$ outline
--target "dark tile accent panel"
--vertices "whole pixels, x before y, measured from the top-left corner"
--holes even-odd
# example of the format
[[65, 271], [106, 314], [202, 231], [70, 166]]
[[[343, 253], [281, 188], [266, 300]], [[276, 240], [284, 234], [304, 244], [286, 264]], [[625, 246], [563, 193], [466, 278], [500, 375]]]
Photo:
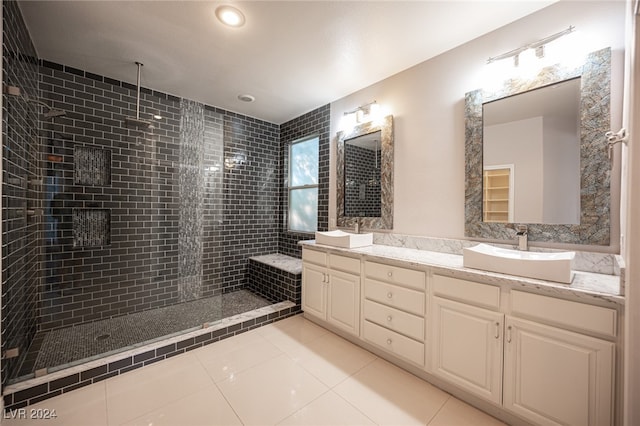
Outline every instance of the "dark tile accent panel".
[[111, 214], [110, 210], [106, 209], [73, 209], [72, 225], [73, 233], [73, 248], [80, 248], [90, 247], [97, 248], [109, 245], [111, 240], [111, 222], [110, 218]]
[[179, 259], [178, 266], [178, 298], [179, 302], [194, 300], [200, 297], [202, 293], [203, 215], [203, 194], [205, 190], [204, 183], [204, 158], [205, 134], [204, 105], [194, 101], [183, 99], [181, 105], [179, 171], [178, 175], [180, 196], [178, 246]]
[[2, 185], [2, 211], [3, 227], [1, 307], [2, 311], [2, 353], [10, 349], [17, 349], [20, 356], [8, 359], [2, 357], [2, 386], [7, 379], [18, 372], [37, 329], [37, 306], [40, 277], [40, 255], [39, 236], [42, 229], [41, 200], [41, 170], [40, 141], [38, 137], [38, 116], [42, 108], [28, 99], [38, 99], [38, 68], [36, 54], [17, 2], [5, 0], [2, 4], [3, 12], [3, 85], [15, 87], [21, 92], [18, 96], [3, 94], [2, 153], [3, 168]]
[[280, 170], [280, 177], [279, 182], [284, 182], [284, 187], [281, 187], [280, 206], [280, 228], [278, 252], [294, 257], [301, 258], [302, 254], [298, 241], [303, 240], [314, 239], [314, 234], [288, 231], [288, 195], [286, 179], [287, 179], [289, 145], [296, 140], [314, 135], [319, 135], [319, 174], [318, 179], [319, 183], [318, 194], [318, 230], [323, 231], [328, 230], [329, 173], [330, 169], [329, 163], [330, 147], [330, 103], [285, 123], [280, 126], [280, 155], [283, 166]]
[[298, 306], [289, 308], [245, 322], [232, 325], [203, 335], [206, 339], [191, 337], [177, 343], [161, 347], [138, 355], [125, 357], [120, 360], [79, 373], [77, 373], [10, 394], [4, 395], [5, 411], [15, 410], [82, 387], [159, 361], [242, 333], [300, 313], [300, 308]]
[[74, 168], [75, 176], [74, 183], [78, 185], [89, 185], [106, 186], [111, 184], [111, 151], [109, 150], [90, 147], [76, 146], [73, 154], [74, 160]]
[[249, 262], [249, 270], [248, 287], [253, 291], [272, 301], [276, 302], [284, 300], [288, 300], [294, 302], [297, 306], [301, 306], [301, 288], [302, 272], [295, 274], [265, 263], [250, 259]]

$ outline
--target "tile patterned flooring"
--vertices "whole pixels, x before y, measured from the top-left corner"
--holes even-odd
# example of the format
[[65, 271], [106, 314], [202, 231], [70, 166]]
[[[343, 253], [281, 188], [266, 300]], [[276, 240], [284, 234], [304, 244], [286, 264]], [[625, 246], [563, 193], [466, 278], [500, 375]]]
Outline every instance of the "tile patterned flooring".
[[[192, 328], [207, 322], [211, 322], [262, 307], [270, 305], [269, 301], [247, 290], [241, 290], [234, 292], [126, 315], [71, 327], [41, 332], [36, 335], [28, 357], [21, 370], [20, 376], [28, 375], [36, 370], [49, 367], [56, 367], [105, 353], [124, 349], [130, 346]], [[101, 336], [108, 337], [101, 340]]]
[[5, 414], [4, 426], [45, 425], [131, 425], [323, 425], [406, 425], [495, 426], [504, 424], [380, 358], [297, 315], [286, 319], [89, 386], [28, 407], [26, 413], [40, 409], [55, 410], [57, 418], [49, 420], [27, 419], [6, 419], [11, 413]]

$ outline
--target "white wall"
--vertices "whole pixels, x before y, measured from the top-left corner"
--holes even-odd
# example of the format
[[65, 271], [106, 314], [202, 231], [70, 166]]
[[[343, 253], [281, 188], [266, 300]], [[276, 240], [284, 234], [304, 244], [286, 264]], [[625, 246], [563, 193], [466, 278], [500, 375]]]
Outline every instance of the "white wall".
[[543, 223], [543, 117], [536, 117], [490, 126], [484, 126], [483, 131], [483, 166], [491, 166], [507, 164], [514, 164], [514, 221], [525, 223]]
[[[335, 226], [336, 209], [335, 162], [335, 135], [338, 131], [343, 112], [375, 100], [394, 115], [395, 158], [394, 233], [439, 237], [464, 238], [464, 140], [464, 93], [480, 88], [483, 84], [483, 69], [488, 58], [540, 39], [574, 25], [587, 42], [590, 51], [610, 46], [613, 50], [612, 91], [612, 128], [619, 128], [621, 122], [625, 10], [623, 2], [572, 1], [557, 3], [538, 12], [341, 99], [331, 103], [331, 130], [334, 137], [332, 145], [329, 211], [331, 227]], [[612, 215], [617, 224], [612, 240], [617, 240], [619, 209], [619, 201], [614, 203]], [[425, 28], [425, 37], [430, 36]]]
[[544, 190], [543, 213], [544, 223], [553, 224], [580, 224], [580, 158], [579, 125], [578, 121], [567, 120], [556, 117], [544, 117], [544, 146], [543, 150], [544, 164]]

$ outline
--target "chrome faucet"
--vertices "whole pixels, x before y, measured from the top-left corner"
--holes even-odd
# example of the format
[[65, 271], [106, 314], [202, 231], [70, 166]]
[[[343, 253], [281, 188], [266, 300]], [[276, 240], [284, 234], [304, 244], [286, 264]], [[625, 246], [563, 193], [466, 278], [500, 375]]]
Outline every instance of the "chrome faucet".
[[354, 232], [357, 234], [361, 233], [360, 232], [361, 224], [361, 219], [360, 217], [356, 217], [355, 224]]
[[518, 225], [516, 228], [516, 233], [518, 240], [518, 249], [523, 251], [527, 251], [528, 249], [528, 230], [527, 225]]

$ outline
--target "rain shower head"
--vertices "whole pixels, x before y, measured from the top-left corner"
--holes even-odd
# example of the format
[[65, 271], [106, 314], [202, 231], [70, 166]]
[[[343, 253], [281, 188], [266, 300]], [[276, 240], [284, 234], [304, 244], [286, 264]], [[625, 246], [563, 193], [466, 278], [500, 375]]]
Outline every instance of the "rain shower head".
[[58, 117], [67, 115], [65, 111], [61, 110], [54, 109], [50, 107], [44, 102], [37, 99], [30, 98], [26, 98], [29, 102], [36, 103], [44, 107], [47, 110], [43, 113], [43, 117], [46, 119]]
[[125, 120], [126, 127], [132, 129], [147, 129], [152, 128], [152, 123], [149, 122], [138, 118], [132, 117], [126, 117]]
[[31, 97], [27, 95], [23, 96], [20, 88], [19, 87], [3, 85], [3, 92], [9, 95], [22, 98], [28, 102], [35, 103], [45, 108], [45, 112], [43, 113], [43, 117], [47, 119], [56, 117], [65, 116], [66, 112], [62, 110], [58, 110], [54, 109], [44, 102], [38, 99]]
[[66, 114], [66, 112], [61, 110], [51, 109], [50, 110], [45, 112], [43, 115], [46, 118], [53, 118], [63, 116], [67, 115]]

